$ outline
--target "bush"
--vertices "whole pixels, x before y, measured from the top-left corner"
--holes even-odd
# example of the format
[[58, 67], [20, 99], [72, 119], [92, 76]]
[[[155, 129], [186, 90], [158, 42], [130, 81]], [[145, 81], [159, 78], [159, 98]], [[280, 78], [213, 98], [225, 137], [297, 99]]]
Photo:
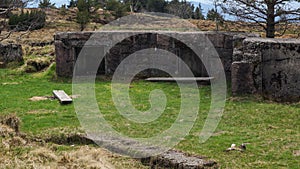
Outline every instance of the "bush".
[[67, 13], [66, 5], [65, 4], [61, 6], [59, 14], [60, 13], [62, 15], [66, 15]]
[[10, 29], [14, 29], [17, 31], [35, 30], [40, 29], [44, 27], [46, 22], [46, 13], [42, 11], [31, 11], [33, 12], [29, 12], [18, 14], [12, 14], [9, 18], [9, 20], [8, 24]]

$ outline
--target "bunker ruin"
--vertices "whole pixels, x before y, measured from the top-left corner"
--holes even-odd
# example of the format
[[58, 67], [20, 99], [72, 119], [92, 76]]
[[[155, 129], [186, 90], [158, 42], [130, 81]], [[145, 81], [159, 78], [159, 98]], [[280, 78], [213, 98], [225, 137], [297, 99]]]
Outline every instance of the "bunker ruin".
[[[254, 34], [250, 34], [223, 32], [170, 32], [193, 39], [205, 35], [211, 42], [218, 54], [223, 64], [227, 80], [232, 85], [232, 92], [234, 95], [251, 94], [260, 94], [267, 98], [274, 100], [287, 102], [300, 100], [300, 40], [285, 40], [260, 38]], [[137, 51], [144, 49], [156, 47], [172, 52], [183, 60], [190, 68], [196, 77], [208, 77], [206, 69], [203, 64], [191, 49], [181, 42], [174, 38], [151, 31], [142, 31], [135, 35], [124, 39], [113, 47], [105, 56], [100, 65], [98, 71], [98, 75], [112, 75], [124, 58]], [[56, 71], [58, 76], [65, 77], [72, 77], [74, 67], [77, 58], [82, 48], [94, 32], [64, 32], [55, 35], [56, 61]], [[107, 36], [102, 41], [109, 43], [116, 36], [122, 36], [122, 31], [115, 32], [113, 31], [103, 31]], [[153, 73], [153, 70], [146, 73], [149, 76], [165, 76], [165, 74]]]

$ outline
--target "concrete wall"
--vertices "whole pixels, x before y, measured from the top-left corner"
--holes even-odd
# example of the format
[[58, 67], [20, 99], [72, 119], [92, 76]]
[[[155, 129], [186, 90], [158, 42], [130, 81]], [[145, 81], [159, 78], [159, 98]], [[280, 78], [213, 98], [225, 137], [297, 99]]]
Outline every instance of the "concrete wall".
[[[169, 34], [185, 37], [193, 41], [192, 43], [198, 43], [199, 39], [203, 35], [209, 39], [221, 59], [228, 80], [231, 80], [232, 88], [233, 95], [248, 94], [261, 94], [266, 98], [278, 101], [291, 102], [300, 100], [300, 40], [292, 40], [253, 38], [258, 36], [251, 34], [242, 34], [217, 32], [169, 32]], [[97, 73], [112, 75], [122, 60], [131, 54], [140, 50], [155, 47], [169, 51], [180, 57], [191, 69], [195, 76], [207, 76], [206, 69], [195, 53], [188, 46], [176, 39], [172, 38], [173, 36], [162, 35], [158, 33], [144, 31], [146, 32], [138, 32], [138, 35], [131, 36], [122, 40], [111, 48], [105, 57], [105, 62], [101, 66], [101, 70]], [[67, 33], [58, 33], [55, 37], [57, 76], [72, 77], [74, 66], [77, 57], [82, 48], [94, 32], [71, 32]], [[109, 44], [113, 39], [117, 39], [127, 33], [121, 31], [117, 32], [101, 32], [103, 36], [101, 42]], [[150, 70], [145, 72], [146, 76], [166, 76], [161, 72]], [[212, 54], [206, 54], [205, 57], [209, 60], [216, 57]], [[198, 47], [201, 48], [201, 43]]]
[[[140, 34], [125, 39], [113, 47], [105, 57], [106, 58], [105, 65], [105, 75], [111, 75], [122, 60], [129, 55], [139, 50], [156, 47], [167, 50], [177, 55], [184, 60], [196, 76], [207, 76], [206, 70], [202, 63], [193, 51], [183, 43], [169, 36], [162, 35], [154, 32], [137, 32]], [[84, 44], [91, 36], [93, 32], [70, 32], [68, 33], [59, 33], [55, 35], [55, 39], [57, 74], [59, 76], [69, 77], [72, 76], [73, 70], [77, 55]], [[230, 80], [233, 49], [233, 43], [235, 40], [235, 33], [213, 32], [169, 32], [169, 34], [176, 34], [176, 36], [182, 36], [190, 39], [194, 39], [196, 44], [200, 36], [206, 36], [210, 40], [220, 57], [224, 67], [227, 78]], [[122, 36], [123, 32], [103, 32], [103, 34], [107, 34], [103, 40], [109, 42], [117, 36]], [[148, 72], [149, 76], [159, 75], [152, 72]]]
[[251, 38], [247, 38], [236, 44], [234, 49], [232, 69], [232, 91], [234, 95], [254, 93], [262, 94], [266, 98], [277, 101], [289, 102], [300, 101], [300, 40], [291, 39], [287, 40], [279, 39]]

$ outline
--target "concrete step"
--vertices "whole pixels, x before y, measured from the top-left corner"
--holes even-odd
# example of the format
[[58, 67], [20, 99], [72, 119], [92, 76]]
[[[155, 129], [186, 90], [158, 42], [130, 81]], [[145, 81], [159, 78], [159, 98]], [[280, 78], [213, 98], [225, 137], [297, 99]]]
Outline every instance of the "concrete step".
[[182, 82], [209, 82], [209, 81], [214, 79], [214, 77], [152, 77], [154, 78], [149, 78], [145, 79], [146, 81], [155, 82], [177, 82], [175, 81]]

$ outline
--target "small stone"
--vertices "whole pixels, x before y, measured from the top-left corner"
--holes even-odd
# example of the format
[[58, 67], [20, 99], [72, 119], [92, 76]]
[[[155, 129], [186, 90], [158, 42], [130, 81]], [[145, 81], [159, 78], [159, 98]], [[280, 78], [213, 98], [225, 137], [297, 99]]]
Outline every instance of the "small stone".
[[294, 150], [293, 152], [293, 156], [298, 157], [300, 156], [300, 150]]

